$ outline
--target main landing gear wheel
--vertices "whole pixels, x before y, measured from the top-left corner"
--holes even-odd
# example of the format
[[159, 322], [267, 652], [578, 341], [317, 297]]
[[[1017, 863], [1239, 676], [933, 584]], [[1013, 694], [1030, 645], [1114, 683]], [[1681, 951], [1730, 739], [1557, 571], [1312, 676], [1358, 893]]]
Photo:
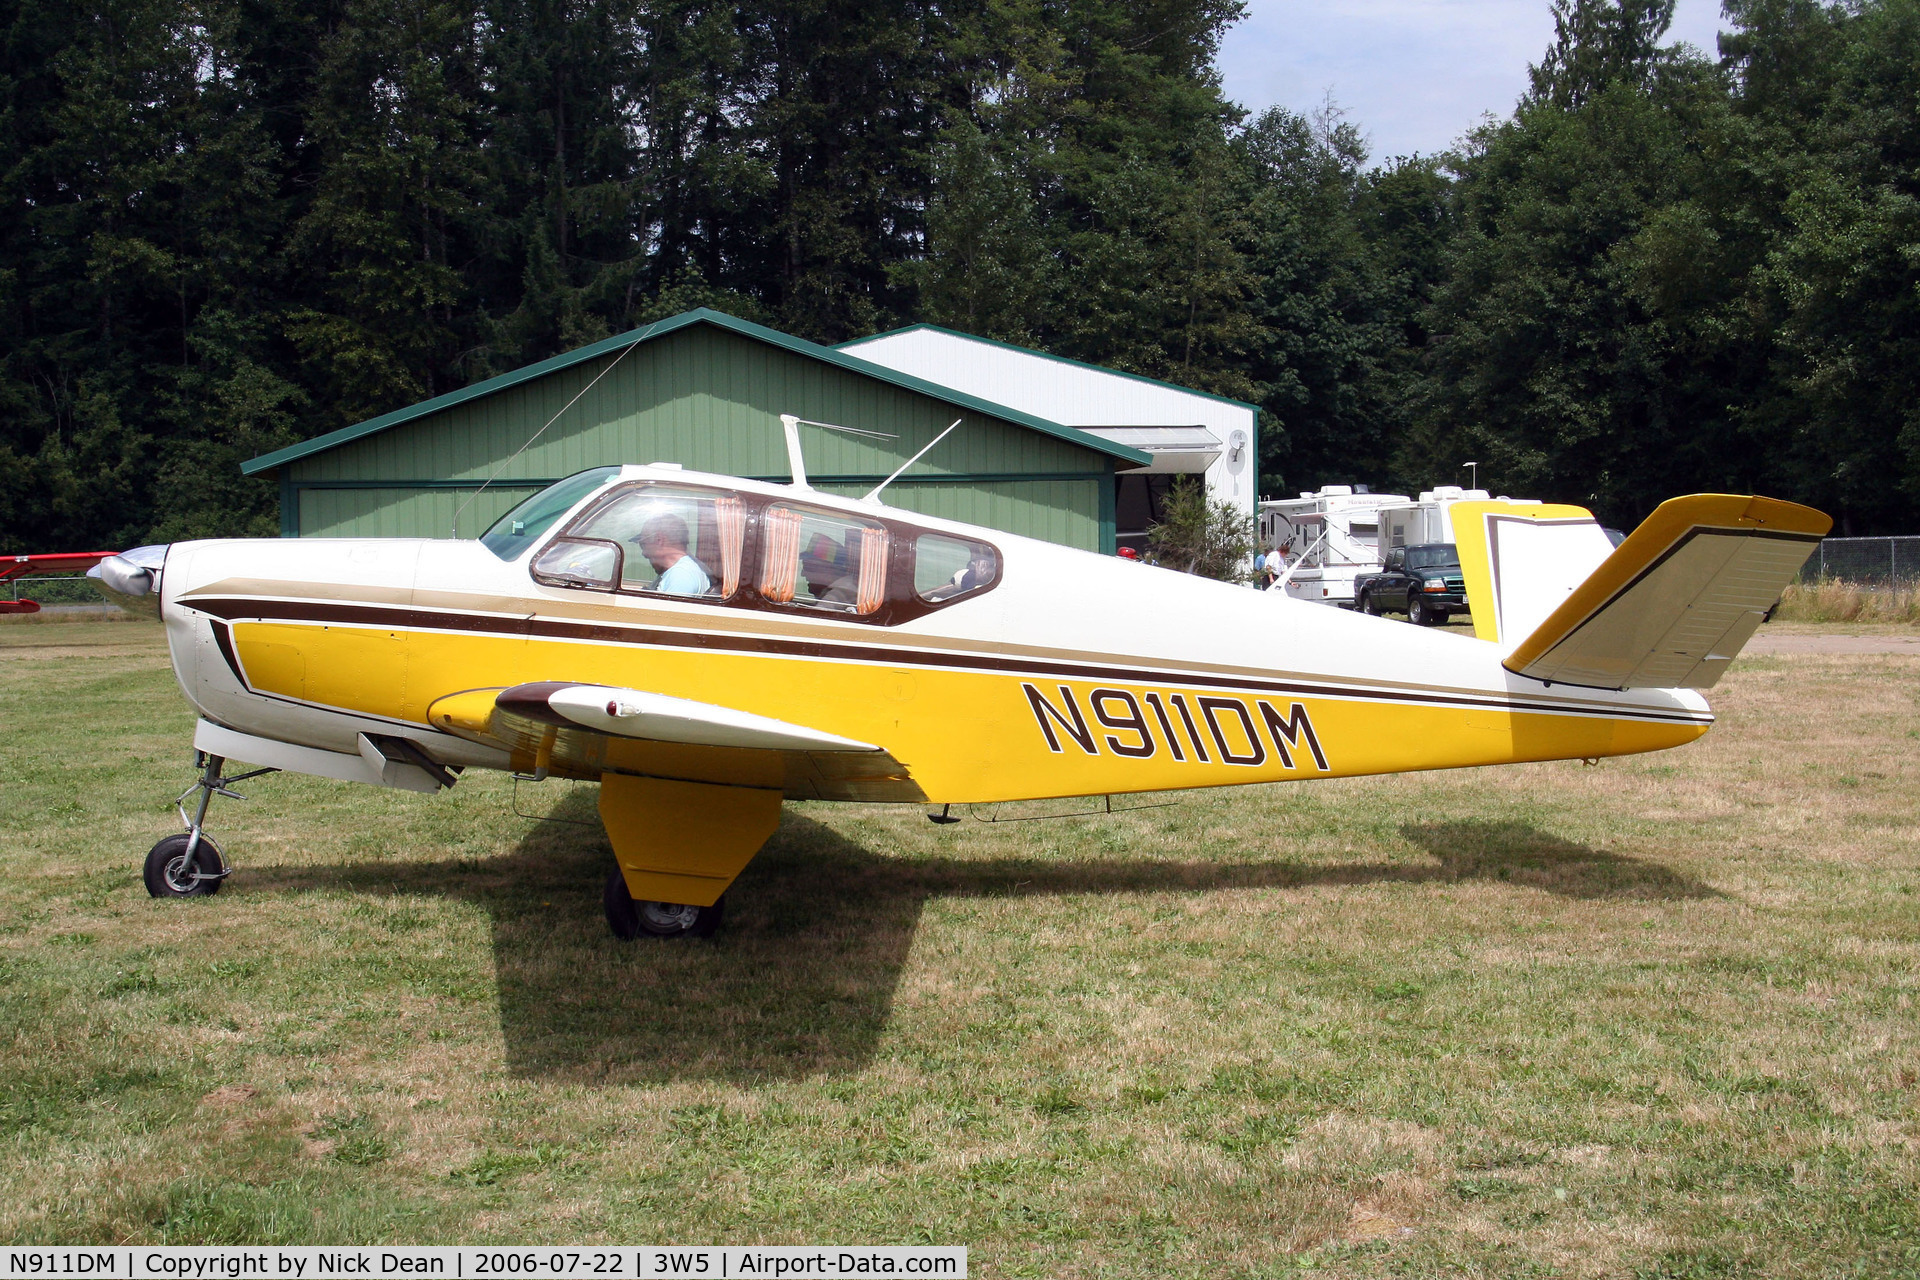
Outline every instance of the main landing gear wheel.
[[610, 927], [616, 937], [626, 940], [648, 937], [666, 939], [711, 937], [722, 923], [725, 911], [724, 896], [709, 907], [632, 899], [623, 874], [617, 867], [606, 881], [604, 896], [605, 913]]
[[1408, 613], [1409, 621], [1418, 626], [1432, 626], [1444, 621], [1444, 615], [1439, 613], [1417, 595], [1409, 600]]
[[152, 847], [146, 858], [143, 878], [149, 894], [155, 898], [206, 896], [217, 893], [227, 872], [223, 858], [213, 840], [203, 833], [189, 855], [189, 845], [194, 843], [191, 832], [167, 836]]

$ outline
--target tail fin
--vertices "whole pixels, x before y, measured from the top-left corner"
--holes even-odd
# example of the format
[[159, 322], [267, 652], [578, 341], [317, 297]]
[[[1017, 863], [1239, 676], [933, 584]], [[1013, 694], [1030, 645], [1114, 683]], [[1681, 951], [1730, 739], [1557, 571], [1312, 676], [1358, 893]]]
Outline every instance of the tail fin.
[[[1751, 636], [1833, 522], [1809, 507], [1773, 499], [1732, 495], [1695, 495], [1667, 500], [1535, 624], [1515, 642], [1502, 636], [1507, 670], [1545, 681], [1611, 689], [1711, 687]], [[1501, 611], [1502, 629], [1522, 620], [1525, 609], [1517, 607]], [[1539, 538], [1534, 534], [1511, 540], [1527, 547]], [[1461, 508], [1455, 509], [1456, 535], [1461, 533]]]
[[1583, 507], [1497, 501], [1478, 501], [1453, 504], [1450, 515], [1476, 636], [1511, 650], [1569, 597], [1612, 554], [1613, 546], [1594, 516]]

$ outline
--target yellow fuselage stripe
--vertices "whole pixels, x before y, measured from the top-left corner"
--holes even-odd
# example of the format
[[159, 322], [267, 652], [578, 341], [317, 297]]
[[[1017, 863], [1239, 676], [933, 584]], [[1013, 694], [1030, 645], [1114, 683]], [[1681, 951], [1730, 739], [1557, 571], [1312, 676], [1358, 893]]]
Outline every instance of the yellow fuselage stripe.
[[826, 660], [821, 658], [290, 622], [237, 622], [232, 633], [248, 682], [259, 692], [350, 712], [425, 725], [427, 707], [444, 694], [548, 679], [623, 686], [732, 707], [880, 745], [905, 766], [933, 802], [975, 802], [1161, 790], [1645, 752], [1680, 745], [1705, 733], [1704, 722], [1679, 723], [1311, 696], [1153, 682], [1136, 674], [1115, 680]]

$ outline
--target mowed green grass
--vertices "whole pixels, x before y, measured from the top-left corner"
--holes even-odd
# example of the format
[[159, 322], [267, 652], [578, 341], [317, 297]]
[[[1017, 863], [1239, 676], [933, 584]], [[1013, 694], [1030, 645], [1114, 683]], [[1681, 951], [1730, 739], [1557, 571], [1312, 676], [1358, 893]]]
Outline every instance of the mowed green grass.
[[0, 857], [0, 1236], [10, 1241], [297, 1242], [964, 1243], [978, 1275], [1486, 1275], [1795, 1276], [1920, 1274], [1920, 660], [1892, 656], [1743, 659], [1715, 696], [1722, 723], [1691, 748], [1631, 759], [1199, 793], [1106, 819], [934, 827], [914, 808], [789, 805], [780, 833], [733, 889], [726, 932], [711, 943], [620, 945], [605, 932], [598, 896], [610, 859], [585, 786], [521, 787], [474, 775], [438, 798], [276, 775], [215, 808], [215, 830], [239, 870], [214, 899], [154, 903], [138, 879], [144, 850], [178, 825], [169, 801], [189, 780], [190, 716], [167, 669], [158, 627], [93, 622], [0, 628]]

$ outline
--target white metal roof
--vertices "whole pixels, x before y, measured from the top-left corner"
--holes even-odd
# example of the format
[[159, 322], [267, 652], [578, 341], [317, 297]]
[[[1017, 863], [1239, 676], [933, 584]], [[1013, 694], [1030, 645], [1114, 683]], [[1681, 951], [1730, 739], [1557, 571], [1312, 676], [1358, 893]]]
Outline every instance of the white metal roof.
[[921, 325], [841, 345], [839, 350], [919, 378], [1044, 416], [1069, 426], [1205, 426], [1222, 437], [1235, 427], [1253, 432], [1257, 407], [1209, 394], [928, 325]]
[[[1258, 407], [1162, 382], [926, 324], [844, 344], [838, 349], [860, 359], [1152, 453], [1156, 463], [1146, 471], [1206, 472], [1209, 490], [1252, 511], [1256, 471]], [[1210, 437], [1210, 444], [1190, 435], [1167, 435], [1158, 443], [1132, 436], [1149, 430], [1197, 432]]]

